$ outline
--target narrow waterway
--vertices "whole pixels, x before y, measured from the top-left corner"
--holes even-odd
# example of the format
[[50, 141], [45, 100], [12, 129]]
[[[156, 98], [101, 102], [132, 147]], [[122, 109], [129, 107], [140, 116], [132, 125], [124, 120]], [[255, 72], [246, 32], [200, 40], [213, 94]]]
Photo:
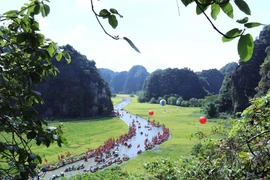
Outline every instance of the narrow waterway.
[[[137, 116], [129, 113], [122, 109], [132, 101], [128, 98], [123, 98], [122, 102], [114, 106], [115, 111], [119, 112], [120, 118], [122, 120], [129, 126], [130, 126], [135, 123], [136, 129], [136, 135], [127, 141], [127, 144], [131, 144], [133, 146], [129, 147], [120, 144], [111, 151], [113, 151], [117, 150], [119, 153], [119, 157], [129, 156], [127, 157], [132, 158], [138, 156], [138, 151], [141, 150], [142, 152], [145, 151], [145, 140], [147, 139], [150, 141], [156, 136], [163, 133], [163, 127], [161, 126], [162, 127], [149, 126], [148, 122], [147, 120]], [[79, 173], [90, 173], [88, 172], [83, 172], [88, 169], [89, 171], [90, 167], [97, 166], [97, 164], [94, 160], [94, 158], [89, 158], [87, 162], [83, 160], [78, 161], [72, 164], [69, 164], [63, 167], [50, 171], [46, 172], [46, 173], [43, 178], [47, 179], [46, 180], [51, 178], [56, 175], [61, 175], [59, 174], [64, 173], [64, 176], [71, 176], [75, 175]], [[65, 170], [73, 165], [76, 166], [80, 165], [84, 165], [84, 169], [69, 171], [70, 172], [65, 172]]]

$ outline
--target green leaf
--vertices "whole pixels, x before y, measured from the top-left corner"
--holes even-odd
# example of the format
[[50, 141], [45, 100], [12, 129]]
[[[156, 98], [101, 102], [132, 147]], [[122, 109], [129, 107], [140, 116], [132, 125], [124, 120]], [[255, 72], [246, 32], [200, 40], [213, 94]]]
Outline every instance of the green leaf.
[[217, 4], [212, 4], [211, 7], [211, 17], [215, 20], [216, 20], [218, 15], [220, 12], [220, 6]]
[[140, 53], [139, 49], [137, 48], [131, 40], [125, 37], [123, 37], [125, 41], [126, 40], [133, 49], [139, 53]]
[[[243, 31], [237, 28], [233, 28], [235, 29], [232, 29], [225, 34], [226, 36], [230, 37], [234, 37], [240, 35], [240, 33]], [[222, 39], [223, 42], [228, 42], [233, 40], [235, 38], [227, 38], [223, 36]]]
[[118, 26], [118, 22], [117, 19], [115, 15], [110, 15], [108, 21], [109, 19], [109, 23], [114, 29]]
[[122, 19], [123, 17], [123, 16], [119, 14], [117, 10], [113, 8], [111, 8], [110, 11], [111, 13], [119, 15]]
[[9, 11], [4, 13], [3, 15], [5, 15], [9, 17], [16, 17], [18, 12], [17, 10], [11, 10]]
[[68, 64], [71, 62], [71, 58], [70, 54], [65, 51], [62, 53]]
[[207, 6], [197, 5], [196, 7], [196, 11], [197, 15], [199, 15], [206, 10], [209, 6]]
[[56, 48], [55, 43], [51, 43], [47, 49], [48, 53], [49, 53], [50, 57], [54, 57], [53, 56], [56, 51]]
[[27, 15], [32, 15], [34, 11], [35, 6], [29, 6], [29, 8], [27, 10]]
[[195, 1], [193, 0], [181, 0], [184, 5], [187, 6], [193, 2]]
[[240, 57], [241, 61], [246, 62], [252, 57], [254, 48], [254, 44], [253, 37], [249, 34], [245, 34], [247, 35], [242, 35], [239, 40], [238, 43], [238, 53]]
[[25, 33], [21, 33], [17, 35], [16, 41], [19, 45], [20, 44], [26, 41], [27, 37], [27, 34]]
[[50, 8], [47, 4], [43, 4], [43, 7], [41, 11], [43, 17], [49, 16], [48, 15], [50, 12]]
[[247, 161], [248, 161], [250, 157], [248, 153], [243, 151], [242, 150], [239, 154], [239, 158], [242, 159], [243, 159]]
[[36, 132], [35, 131], [31, 131], [27, 133], [27, 138], [30, 139], [34, 139], [36, 136]]
[[242, 24], [243, 24], [248, 22], [249, 18], [247, 17], [240, 19], [235, 22]]
[[32, 29], [35, 30], [39, 30], [39, 23], [36, 21], [34, 21], [31, 26]]
[[263, 25], [263, 24], [256, 22], [252, 22], [244, 24], [245, 27], [250, 28], [257, 27]]
[[251, 12], [249, 7], [247, 3], [243, 0], [236, 0], [234, 1], [238, 8], [243, 12], [248, 15], [251, 15]]
[[99, 13], [99, 17], [100, 16], [104, 18], [108, 18], [109, 17], [111, 13], [106, 9], [102, 9]]
[[34, 14], [36, 14], [36, 15], [40, 13], [41, 9], [41, 7], [39, 3], [35, 5], [34, 8]]
[[117, 10], [113, 8], [112, 9], [111, 7], [110, 12], [114, 14], [119, 14]]
[[62, 55], [64, 54], [60, 53], [57, 53], [55, 57], [57, 61], [60, 61], [62, 59]]
[[224, 13], [226, 14], [231, 18], [235, 17], [234, 16], [233, 12], [233, 8], [231, 4], [232, 3], [227, 2], [229, 3], [221, 4], [219, 4]]

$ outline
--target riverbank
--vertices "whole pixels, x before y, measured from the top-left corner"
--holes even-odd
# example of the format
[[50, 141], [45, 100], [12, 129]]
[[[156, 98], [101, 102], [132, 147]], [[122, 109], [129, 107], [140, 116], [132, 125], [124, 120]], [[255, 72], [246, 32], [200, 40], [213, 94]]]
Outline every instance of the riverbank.
[[[169, 133], [164, 126], [160, 126], [156, 127], [157, 123], [150, 119], [144, 119], [140, 117], [129, 113], [124, 111], [123, 108], [130, 103], [130, 98], [124, 98], [122, 102], [114, 106], [115, 110], [119, 113], [119, 118], [122, 120], [130, 127], [134, 126], [136, 130], [135, 135], [128, 139], [124, 142], [120, 142], [118, 146], [110, 149], [110, 153], [114, 153], [117, 149], [118, 153], [117, 158], [129, 157], [131, 159], [137, 156], [148, 148], [145, 149], [146, 145], [151, 145], [154, 141], [153, 147], [161, 143], [162, 136], [166, 137], [164, 132]], [[104, 162], [97, 164], [94, 157], [87, 159], [87, 162], [83, 160], [83, 159], [74, 163], [70, 164], [64, 166], [51, 171], [46, 172], [44, 179], [49, 179], [55, 175], [59, 175], [64, 172], [64, 176], [71, 176], [75, 175], [79, 173], [85, 173], [85, 171], [88, 171], [94, 167], [100, 167], [105, 166], [106, 163], [110, 162], [110, 158], [113, 161], [111, 157], [104, 159]], [[84, 169], [73, 170], [65, 172], [66, 169], [72, 168], [78, 166], [84, 166]], [[132, 145], [129, 147], [126, 145]], [[120, 140], [120, 136], [118, 140]], [[116, 164], [118, 163], [113, 163]]]

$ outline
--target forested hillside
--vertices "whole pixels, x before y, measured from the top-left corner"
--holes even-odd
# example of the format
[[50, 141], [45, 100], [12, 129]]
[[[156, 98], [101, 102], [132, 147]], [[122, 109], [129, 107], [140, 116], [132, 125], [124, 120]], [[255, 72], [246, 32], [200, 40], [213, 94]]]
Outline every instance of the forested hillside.
[[224, 76], [219, 70], [215, 69], [211, 69], [207, 70], [203, 70], [202, 72], [198, 72], [197, 74], [199, 77], [201, 83], [205, 91], [209, 94], [218, 94], [224, 78]]
[[72, 59], [71, 63], [69, 65], [64, 61], [59, 61], [53, 60], [53, 64], [59, 69], [60, 73], [55, 77], [49, 78], [44, 82], [38, 86], [37, 91], [39, 91], [45, 103], [44, 105], [39, 107], [39, 111], [43, 116], [52, 117], [75, 118], [80, 118], [94, 116], [104, 115], [108, 115], [112, 112], [113, 108], [111, 100], [111, 94], [109, 89], [107, 85], [103, 79], [100, 75], [95, 65], [95, 62], [89, 60], [83, 55], [78, 52], [70, 45], [67, 45], [63, 47], [70, 55]]
[[164, 95], [177, 94], [181, 96], [184, 100], [188, 100], [191, 98], [202, 98], [207, 94], [204, 90], [200, 83], [200, 81], [198, 77], [194, 72], [189, 69], [185, 68], [183, 69], [173, 68], [175, 69], [167, 68], [169, 69], [161, 70], [157, 70], [150, 74], [149, 79], [148, 77], [147, 82], [145, 85], [144, 93], [144, 97], [145, 101], [149, 101], [153, 97], [157, 99], [159, 97], [163, 97]]
[[[219, 70], [215, 69], [204, 70], [201, 72], [194, 72], [188, 68], [180, 69], [176, 68], [172, 69], [169, 68], [164, 70], [157, 70], [151, 73], [148, 73], [145, 67], [138, 65], [134, 65], [129, 71], [115, 72], [109, 69], [100, 68], [99, 70], [101, 75], [108, 84], [112, 93], [129, 93], [127, 94], [136, 93], [141, 90], [144, 94], [142, 98], [141, 96], [143, 102], [148, 101], [153, 97], [162, 97], [165, 95], [177, 94], [182, 97], [186, 100], [193, 98], [202, 98], [206, 95], [218, 94], [224, 78], [224, 74], [222, 74]], [[232, 69], [231, 67], [236, 64], [228, 65], [227, 63], [226, 73], [231, 73]]]
[[219, 71], [224, 75], [231, 74], [235, 69], [238, 65], [238, 63], [234, 62], [230, 62], [232, 63], [229, 63], [222, 67]]
[[233, 72], [233, 73], [224, 79], [222, 87], [220, 91], [220, 107], [221, 105], [220, 112], [230, 112], [234, 113], [243, 111], [249, 104], [249, 98], [253, 98], [256, 94], [260, 95], [264, 95], [269, 89], [268, 81], [269, 75], [268, 61], [269, 61], [266, 57], [267, 53], [266, 52], [267, 47], [270, 46], [270, 25], [266, 25], [260, 33], [259, 37], [255, 40], [254, 53], [251, 59], [247, 62], [239, 62], [239, 64]]
[[128, 71], [126, 79], [124, 86], [124, 92], [127, 93], [136, 93], [138, 91], [142, 90], [142, 87], [144, 82], [146, 78], [149, 74], [146, 69], [145, 67], [137, 65], [138, 66], [134, 66]]

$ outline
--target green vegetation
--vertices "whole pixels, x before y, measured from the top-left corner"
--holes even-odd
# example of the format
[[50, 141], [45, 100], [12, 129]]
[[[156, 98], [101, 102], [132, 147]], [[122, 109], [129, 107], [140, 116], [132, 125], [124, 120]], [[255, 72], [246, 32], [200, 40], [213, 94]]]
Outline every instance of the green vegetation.
[[[110, 138], [116, 138], [124, 134], [128, 131], [128, 128], [124, 122], [115, 117], [111, 118], [100, 118], [88, 120], [71, 121], [61, 122], [63, 125], [62, 129], [64, 133], [68, 143], [59, 148], [56, 144], [52, 144], [49, 148], [49, 152], [47, 147], [41, 147], [33, 145], [32, 150], [36, 152], [43, 158], [46, 157], [49, 163], [56, 162], [58, 161], [58, 155], [62, 154], [66, 155], [68, 151], [73, 155], [78, 155], [87, 152], [88, 148], [93, 149], [97, 148]], [[58, 126], [59, 122], [49, 123], [49, 126]]]
[[[73, 121], [59, 121], [53, 122], [48, 124], [48, 126], [57, 126], [61, 123], [64, 123], [62, 129], [65, 136], [67, 140], [67, 144], [66, 144], [59, 148], [56, 144], [51, 144], [49, 151], [47, 147], [40, 147], [33, 144], [32, 150], [41, 156], [41, 158], [46, 158], [49, 163], [58, 162], [58, 155], [63, 154], [65, 155], [68, 151], [73, 155], [78, 155], [87, 152], [88, 148], [95, 149], [97, 148], [110, 138], [116, 138], [124, 134], [128, 131], [128, 128], [124, 122], [115, 117], [108, 117], [104, 118], [96, 118], [88, 119]], [[112, 101], [114, 105], [122, 101], [122, 98], [118, 97], [113, 97]]]
[[[142, 170], [142, 165], [147, 162], [156, 160], [162, 157], [170, 157], [173, 159], [177, 159], [183, 155], [188, 155], [194, 144], [198, 142], [196, 139], [190, 140], [188, 137], [193, 133], [199, 131], [205, 131], [206, 135], [211, 135], [210, 128], [216, 122], [211, 122], [211, 121], [204, 125], [199, 124], [198, 120], [201, 115], [200, 108], [187, 108], [169, 105], [163, 106], [159, 104], [140, 103], [136, 101], [136, 96], [132, 98], [132, 103], [124, 108], [127, 112], [130, 112], [146, 119], [150, 118], [160, 122], [160, 124], [165, 124], [166, 127], [170, 129], [172, 136], [169, 140], [165, 142], [160, 146], [159, 146], [157, 151], [148, 151], [142, 154], [131, 161], [127, 162], [122, 168], [133, 172], [136, 166], [138, 171]], [[152, 116], [148, 115], [149, 110], [152, 110], [156, 113]], [[163, 110], [166, 109], [166, 112]]]
[[54, 132], [49, 133], [44, 129], [46, 123], [33, 106], [37, 104], [44, 104], [40, 92], [35, 90], [36, 86], [47, 78], [58, 75], [58, 69], [52, 64], [51, 59], [54, 58], [58, 61], [65, 59], [69, 64], [71, 60], [69, 54], [58, 47], [56, 43], [51, 40], [46, 38], [43, 34], [39, 32], [39, 24], [36, 17], [45, 17], [50, 13], [50, 8], [47, 4], [47, 1], [31, 0], [28, 5], [26, 2], [21, 9], [9, 11], [0, 15], [0, 20], [1, 24], [0, 29], [0, 133], [1, 137], [0, 144], [1, 165], [0, 166], [0, 178], [5, 177], [12, 177], [16, 179], [28, 179], [29, 174], [34, 176], [36, 166], [42, 162], [40, 156], [33, 151], [30, 145], [32, 142], [41, 145], [50, 146], [51, 142], [56, 142], [60, 146], [65, 142], [65, 138], [63, 137], [61, 127], [58, 126]]
[[[214, 138], [199, 130], [191, 135], [199, 140], [191, 150], [191, 154], [185, 154], [182, 157], [180, 151], [175, 154], [171, 152], [180, 150], [181, 141], [172, 144], [174, 138], [183, 133], [174, 134], [180, 131], [175, 131], [172, 138], [160, 146], [157, 152], [148, 151], [125, 164], [121, 166], [122, 170], [118, 167], [109, 168], [93, 174], [89, 173], [73, 177], [68, 179], [97, 179], [102, 177], [102, 179], [113, 179], [117, 177], [117, 179], [173, 179], [237, 179], [266, 179], [270, 176], [269, 139], [270, 129], [269, 131], [270, 123], [269, 119], [270, 113], [270, 92], [266, 96], [258, 99], [253, 99], [250, 106], [241, 114], [242, 118], [237, 121], [233, 120], [225, 122], [221, 121], [212, 124], [211, 133], [214, 133]], [[146, 106], [140, 107], [133, 103], [125, 109], [130, 110], [135, 110], [140, 116], [147, 116], [145, 112], [148, 104], [143, 104]], [[177, 123], [174, 122], [174, 128], [178, 130]], [[190, 150], [185, 143], [186, 151]], [[167, 119], [166, 122], [171, 125], [170, 120]], [[162, 116], [158, 116], [163, 121]], [[157, 111], [156, 107], [152, 107]], [[192, 115], [197, 115], [196, 112]], [[155, 115], [160, 113], [158, 111]]]
[[121, 102], [122, 102], [123, 99], [121, 97], [117, 96], [116, 97], [112, 97], [111, 99], [114, 106], [115, 105]]
[[44, 104], [36, 107], [38, 112], [44, 117], [53, 118], [57, 119], [62, 118], [76, 119], [87, 118], [95, 116], [107, 116], [111, 114], [113, 107], [110, 97], [111, 97], [111, 93], [107, 85], [98, 72], [98, 71], [93, 60], [88, 60], [85, 56], [81, 54], [77, 51], [70, 45], [66, 45], [62, 47], [66, 52], [70, 54], [72, 60], [69, 65], [61, 61], [59, 63], [56, 59], [52, 59], [52, 63], [60, 72], [57, 76], [53, 78], [49, 78], [45, 81], [41, 83], [37, 86], [36, 91], [39, 91], [44, 102]]
[[[215, 21], [221, 9], [229, 18], [234, 18], [234, 11], [229, 0], [218, 1], [214, 0], [182, 0], [183, 5], [196, 4], [196, 13], [204, 15], [216, 31], [222, 35], [222, 42], [228, 42], [238, 37], [238, 51], [241, 61], [232, 74], [227, 75], [220, 91], [219, 99], [215, 97], [215, 102], [206, 103], [208, 116], [214, 117], [220, 112], [232, 113], [241, 118], [237, 121], [230, 122], [231, 130], [224, 128], [223, 124], [209, 122], [202, 126], [196, 122], [201, 114], [198, 108], [184, 108], [173, 106], [162, 107], [157, 104], [140, 104], [135, 101], [125, 109], [148, 119], [147, 113], [150, 108], [156, 112], [153, 118], [170, 129], [172, 138], [160, 146], [157, 152], [148, 152], [131, 161], [122, 167], [133, 172], [135, 167], [144, 162], [147, 174], [137, 174], [138, 177], [148, 179], [250, 179], [270, 178], [269, 138], [270, 94], [265, 95], [269, 90], [269, 39], [270, 26], [265, 26], [258, 39], [253, 42], [253, 37], [244, 30], [236, 28], [224, 33], [217, 29], [206, 13], [207, 8], [211, 7], [211, 16]], [[66, 150], [76, 154], [80, 152], [79, 147], [83, 149], [100, 144], [99, 139], [103, 142], [113, 134], [117, 136], [128, 129], [120, 120], [113, 118], [76, 122], [65, 122], [64, 127], [55, 123], [56, 130], [50, 132], [46, 131], [47, 123], [35, 108], [44, 103], [40, 92], [36, 91], [40, 83], [59, 73], [57, 66], [52, 62], [64, 59], [70, 64], [71, 56], [78, 52], [72, 51], [66, 52], [54, 42], [39, 32], [39, 25], [36, 16], [47, 17], [51, 9], [45, 0], [30, 0], [29, 4], [25, 3], [20, 10], [11, 10], [1, 15], [0, 40], [0, 132], [1, 136], [0, 147], [1, 160], [0, 171], [0, 177], [11, 177], [17, 179], [26, 179], [31, 175], [35, 175], [35, 169], [38, 164], [42, 163], [41, 156], [48, 156], [48, 161], [53, 161], [53, 155], [56, 151], [48, 151], [36, 146], [57, 147], [54, 143], [61, 147], [64, 143], [66, 148], [61, 149], [61, 153]], [[145, 69], [141, 69], [130, 73], [128, 83], [133, 80], [138, 83], [128, 85], [121, 77], [127, 77], [128, 72], [123, 72], [118, 74], [120, 78], [114, 81], [120, 84], [112, 90], [134, 93], [142, 87], [145, 91], [140, 98], [140, 102], [153, 102], [163, 96], [171, 104], [178, 102], [170, 95], [175, 94], [181, 95], [181, 105], [186, 106], [190, 98], [202, 98], [208, 93], [217, 92], [218, 87], [216, 79], [212, 79], [208, 72], [200, 80], [196, 74], [187, 68], [158, 70], [151, 74], [144, 82], [140, 77], [146, 77]], [[55, 110], [69, 112], [73, 115], [65, 117], [77, 117], [96, 116], [102, 114], [107, 115], [113, 110], [107, 85], [102, 81], [95, 81], [100, 76], [80, 67], [88, 65], [95, 69], [93, 62], [79, 64], [80, 76], [69, 81], [61, 81], [72, 87], [72, 92], [65, 92], [65, 89], [49, 96], [54, 95], [63, 101], [52, 102]], [[92, 3], [92, 9], [99, 22], [99, 18], [108, 19], [109, 24], [115, 29], [118, 24], [116, 16], [122, 17], [116, 9], [103, 9], [97, 14]], [[238, 9], [247, 15], [252, 14], [248, 5], [244, 0], [235, 0], [234, 2]], [[235, 22], [242, 24], [244, 28], [252, 28], [263, 24], [256, 22], [249, 22], [248, 16]], [[72, 102], [63, 102], [71, 95], [77, 93], [78, 87], [82, 93], [82, 88], [86, 88], [85, 94], [90, 96], [91, 102], [80, 94], [71, 99]], [[80, 113], [80, 109], [84, 108], [83, 99], [90, 103], [93, 111], [90, 116], [87, 111]], [[76, 81], [85, 79], [89, 82], [96, 84], [95, 89], [84, 84], [81, 88]], [[130, 175], [117, 170], [115, 175], [113, 170], [109, 178], [116, 178]], [[216, 133], [223, 139], [217, 140], [207, 138], [212, 133]], [[214, 89], [201, 86], [201, 82], [217, 85]], [[140, 51], [128, 38], [123, 37], [134, 50]], [[200, 140], [190, 140], [185, 137], [191, 133]], [[119, 36], [111, 36], [100, 24], [107, 35], [118, 41]], [[66, 144], [66, 140], [62, 131], [66, 131], [70, 144]], [[104, 122], [102, 129], [94, 129]], [[261, 98], [250, 100], [254, 95]], [[84, 123], [93, 123], [90, 128]], [[66, 51], [71, 50], [72, 46], [67, 46]], [[86, 62], [85, 56], [78, 58]], [[52, 111], [46, 109], [45, 112], [51, 114]], [[170, 157], [174, 159], [165, 159], [161, 157]], [[106, 179], [106, 174], [99, 173]], [[190, 149], [193, 155], [188, 156]], [[104, 129], [108, 130], [108, 134], [104, 133]], [[106, 97], [100, 101], [99, 97]], [[220, 99], [218, 107], [216, 101]], [[212, 123], [214, 129], [209, 128]], [[90, 140], [94, 144], [87, 144]], [[94, 75], [91, 79], [88, 75]], [[186, 155], [182, 159], [180, 155]], [[46, 94], [46, 90], [41, 94]], [[50, 102], [45, 99], [45, 103]], [[194, 100], [194, 104], [199, 102]], [[143, 172], [139, 168], [138, 172]], [[79, 144], [74, 146], [75, 142]], [[103, 92], [104, 88], [107, 93]]]

